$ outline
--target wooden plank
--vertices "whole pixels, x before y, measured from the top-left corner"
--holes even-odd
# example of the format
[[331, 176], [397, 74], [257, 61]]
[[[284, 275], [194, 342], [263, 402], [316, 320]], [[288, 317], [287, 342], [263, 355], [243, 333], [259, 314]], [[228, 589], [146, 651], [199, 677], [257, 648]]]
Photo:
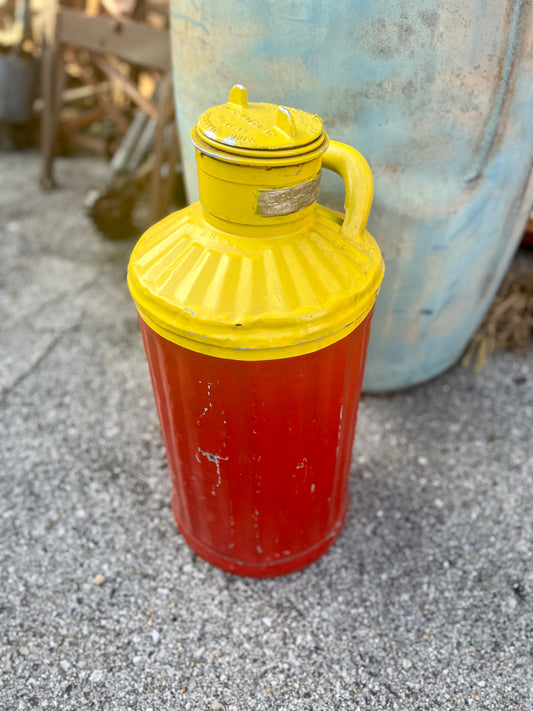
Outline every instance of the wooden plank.
[[78, 59], [75, 53], [68, 48], [65, 52], [65, 58], [78, 66], [81, 80], [86, 84], [92, 87], [95, 91], [95, 96], [97, 101], [114, 120], [121, 134], [124, 134], [127, 130], [128, 126], [128, 122], [121, 112], [105, 94], [98, 89], [98, 83], [95, 79], [89, 67], [83, 65]]
[[130, 20], [120, 21], [104, 15], [89, 17], [82, 12], [67, 8], [61, 8], [58, 18], [58, 35], [60, 44], [71, 44], [97, 53], [112, 54], [134, 65], [168, 71], [171, 65], [169, 32], [156, 29], [147, 25]]
[[[98, 83], [96, 87], [88, 86], [80, 86], [69, 88], [62, 91], [61, 98], [63, 103], [75, 102], [76, 101], [93, 97], [97, 91], [104, 92], [110, 87], [108, 80]], [[35, 114], [42, 113], [45, 103], [43, 97], [39, 97], [34, 100], [32, 109]]]
[[147, 114], [157, 119], [158, 115], [157, 109], [154, 103], [142, 95], [135, 84], [129, 79], [105, 61], [97, 56], [92, 55], [92, 62], [110, 79], [120, 84], [125, 93]]
[[95, 107], [83, 112], [77, 111], [75, 115], [71, 116], [70, 118], [62, 119], [60, 123], [60, 129], [62, 134], [70, 134], [84, 130], [86, 128], [96, 121], [100, 120], [106, 116], [106, 112], [101, 105]]
[[138, 111], [130, 122], [126, 133], [122, 139], [111, 161], [110, 165], [113, 173], [121, 173], [129, 171], [131, 172], [137, 170], [139, 163], [133, 166], [130, 165], [130, 160], [135, 148], [139, 143], [145, 128], [150, 119], [144, 112]]
[[69, 142], [72, 146], [98, 154], [103, 156], [107, 156], [107, 143], [105, 139], [99, 137], [81, 133], [72, 133], [69, 137]]
[[57, 84], [62, 66], [62, 62], [57, 39], [57, 6], [58, 0], [50, 0], [43, 9], [43, 32], [44, 46], [42, 64], [42, 94], [44, 102], [43, 114], [41, 120], [41, 140], [42, 170], [40, 178], [40, 184], [43, 189], [52, 189], [55, 185], [53, 173], [53, 161], [55, 153], [58, 131], [59, 115], [57, 98], [58, 90]]
[[100, 0], [86, 0], [85, 9], [85, 13], [90, 16], [95, 16], [99, 14], [101, 9], [101, 5]]

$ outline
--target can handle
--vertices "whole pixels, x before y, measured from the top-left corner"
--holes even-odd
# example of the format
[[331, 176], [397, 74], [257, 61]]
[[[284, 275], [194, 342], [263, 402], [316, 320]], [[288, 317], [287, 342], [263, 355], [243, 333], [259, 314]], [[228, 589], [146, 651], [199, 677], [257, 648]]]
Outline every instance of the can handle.
[[346, 238], [353, 241], [355, 237], [363, 237], [368, 219], [373, 197], [373, 180], [371, 170], [364, 156], [350, 146], [336, 141], [331, 140], [323, 156], [322, 166], [339, 174], [345, 183], [346, 193], [344, 206], [345, 210], [345, 218], [340, 230]]

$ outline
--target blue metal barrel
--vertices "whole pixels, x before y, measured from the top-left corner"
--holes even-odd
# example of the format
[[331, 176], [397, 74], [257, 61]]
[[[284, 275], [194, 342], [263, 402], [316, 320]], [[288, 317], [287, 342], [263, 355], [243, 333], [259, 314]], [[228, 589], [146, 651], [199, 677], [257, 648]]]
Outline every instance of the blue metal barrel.
[[[196, 167], [187, 132], [207, 107], [225, 102], [228, 90], [235, 82], [246, 85], [250, 100], [284, 104], [321, 115], [329, 137], [351, 144], [366, 156], [374, 172], [375, 197], [368, 228], [382, 247], [387, 269], [374, 317], [365, 377], [366, 391], [391, 390], [415, 384], [439, 374], [457, 360], [485, 314], [516, 249], [533, 200], [533, 6], [526, 0], [350, 0], [337, 2], [326, 0], [171, 0], [174, 77], [188, 196], [196, 200]], [[333, 179], [324, 185], [321, 202], [334, 206], [343, 205], [343, 185]]]

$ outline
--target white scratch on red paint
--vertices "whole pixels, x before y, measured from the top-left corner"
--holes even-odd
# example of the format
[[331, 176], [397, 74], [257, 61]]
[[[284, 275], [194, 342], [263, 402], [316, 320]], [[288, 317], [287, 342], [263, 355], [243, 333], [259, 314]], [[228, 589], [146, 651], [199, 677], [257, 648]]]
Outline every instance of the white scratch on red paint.
[[[220, 461], [227, 461], [230, 457], [222, 457], [221, 455], [215, 454], [202, 450], [198, 446], [198, 451], [196, 455], [196, 458], [199, 463], [201, 463], [198, 453], [202, 455], [209, 461], [215, 464], [217, 474], [217, 478], [216, 489], [221, 485], [221, 480]], [[214, 496], [216, 492], [213, 489], [212, 494]]]

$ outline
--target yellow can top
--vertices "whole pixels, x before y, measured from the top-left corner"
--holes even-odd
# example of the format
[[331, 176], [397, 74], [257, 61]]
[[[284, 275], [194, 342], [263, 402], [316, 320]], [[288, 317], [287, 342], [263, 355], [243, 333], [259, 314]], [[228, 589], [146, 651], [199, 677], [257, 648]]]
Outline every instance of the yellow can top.
[[253, 155], [259, 155], [258, 150], [263, 156], [265, 151], [281, 151], [285, 156], [308, 152], [313, 143], [323, 143], [324, 137], [321, 119], [317, 116], [292, 108], [266, 103], [248, 103], [246, 88], [236, 84], [232, 89], [227, 103], [210, 108], [201, 115], [195, 128], [199, 137], [209, 145], [231, 153], [243, 154], [253, 151]]
[[383, 275], [383, 263], [377, 243], [367, 234], [360, 242], [347, 241], [340, 231], [343, 216], [317, 205], [311, 226], [283, 236], [244, 236], [218, 232], [205, 221], [201, 205], [196, 203], [169, 216], [148, 230], [134, 249], [128, 271], [128, 284], [141, 318], [155, 331], [168, 340], [191, 350], [208, 355], [236, 360], [269, 360], [301, 355], [319, 350], [338, 341], [357, 327], [373, 308]]
[[[127, 281], [141, 318], [160, 335], [181, 346], [211, 356], [240, 360], [267, 360], [303, 355], [331, 345], [355, 329], [372, 310], [383, 276], [383, 262], [378, 245], [365, 229], [372, 198], [372, 176], [366, 160], [352, 148], [328, 139], [317, 116], [265, 103], [248, 104], [244, 88], [233, 87], [228, 104], [205, 111], [191, 133], [196, 147], [201, 201], [182, 209], [150, 228], [140, 239], [131, 256]], [[346, 184], [346, 214], [341, 214], [316, 204], [322, 167], [338, 172]]]

